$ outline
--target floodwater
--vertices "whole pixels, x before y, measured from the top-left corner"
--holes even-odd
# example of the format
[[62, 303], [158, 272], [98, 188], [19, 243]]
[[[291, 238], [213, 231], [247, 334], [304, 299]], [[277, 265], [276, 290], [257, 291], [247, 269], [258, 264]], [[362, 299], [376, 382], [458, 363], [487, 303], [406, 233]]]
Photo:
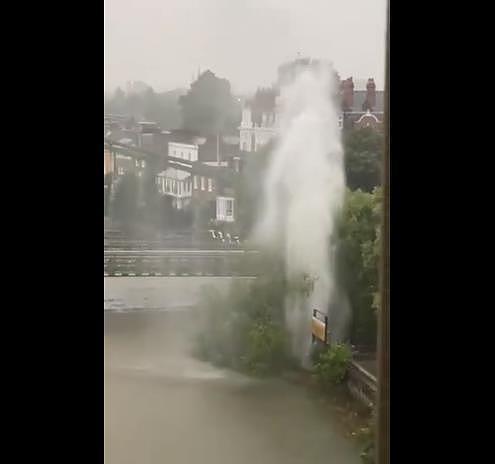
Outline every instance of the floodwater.
[[327, 410], [323, 410], [307, 389], [282, 380], [262, 380], [252, 379], [231, 371], [223, 371], [189, 356], [190, 341], [194, 333], [197, 316], [193, 310], [180, 309], [168, 311], [104, 312], [105, 370], [105, 463], [110, 464], [303, 464], [359, 464], [359, 448], [345, 437]]

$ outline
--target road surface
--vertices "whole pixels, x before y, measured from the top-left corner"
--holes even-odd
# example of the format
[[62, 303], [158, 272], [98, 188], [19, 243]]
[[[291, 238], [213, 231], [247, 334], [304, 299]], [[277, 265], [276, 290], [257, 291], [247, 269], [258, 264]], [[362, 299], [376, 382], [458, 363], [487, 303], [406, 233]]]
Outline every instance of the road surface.
[[[360, 464], [359, 450], [355, 443], [348, 440], [329, 414], [306, 388], [280, 380], [255, 380], [233, 372], [221, 370], [196, 360], [189, 354], [197, 319], [194, 310], [172, 310], [163, 312], [146, 311], [125, 313], [104, 312], [105, 373], [105, 463], [110, 464], [344, 464]], [[154, 279], [130, 279], [148, 288], [161, 284]], [[177, 303], [179, 288], [169, 301]], [[118, 285], [122, 285], [125, 280], [121, 278]]]

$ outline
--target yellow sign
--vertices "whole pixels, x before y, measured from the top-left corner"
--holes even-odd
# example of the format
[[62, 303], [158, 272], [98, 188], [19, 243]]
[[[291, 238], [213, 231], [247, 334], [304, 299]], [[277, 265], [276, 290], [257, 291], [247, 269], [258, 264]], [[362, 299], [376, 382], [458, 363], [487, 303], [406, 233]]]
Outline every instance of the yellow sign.
[[326, 323], [313, 316], [312, 321], [312, 333], [314, 337], [320, 340], [325, 343], [326, 343], [327, 334], [326, 333]]

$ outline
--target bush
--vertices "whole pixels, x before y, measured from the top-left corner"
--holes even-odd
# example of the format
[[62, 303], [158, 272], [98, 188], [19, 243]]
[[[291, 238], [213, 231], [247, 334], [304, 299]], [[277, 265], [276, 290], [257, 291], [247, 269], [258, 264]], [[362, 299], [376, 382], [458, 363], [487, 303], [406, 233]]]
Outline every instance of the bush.
[[363, 464], [375, 464], [375, 419], [374, 412], [367, 427], [362, 428], [360, 431], [360, 435], [361, 441], [363, 445], [363, 450], [360, 455]]
[[349, 296], [352, 309], [351, 338], [351, 344], [376, 346], [377, 328], [376, 310], [379, 303], [379, 279], [380, 235], [382, 200], [382, 193], [381, 189], [375, 189], [371, 194], [359, 190], [347, 192], [344, 208], [340, 217], [338, 225], [337, 268], [338, 285], [346, 290]]
[[360, 456], [363, 463], [364, 464], [374, 464], [375, 462], [375, 449], [374, 442], [370, 442], [361, 453]]
[[319, 340], [318, 342], [312, 344], [311, 348], [310, 357], [312, 365], [316, 365], [321, 355], [328, 350], [328, 346]]
[[348, 346], [343, 344], [339, 344], [331, 347], [321, 353], [315, 365], [315, 373], [319, 383], [325, 388], [330, 388], [339, 385], [344, 381], [348, 365], [351, 358], [351, 352]]
[[205, 306], [203, 314], [205, 318], [203, 329], [196, 340], [195, 353], [197, 357], [221, 366], [242, 370], [255, 375], [263, 375], [280, 372], [284, 368], [292, 367], [293, 361], [290, 352], [289, 334], [285, 326], [285, 316], [284, 307], [286, 295], [292, 292], [305, 292], [308, 288], [308, 279], [305, 275], [299, 279], [288, 281], [272, 261], [269, 273], [259, 277], [248, 286], [233, 285], [228, 295], [224, 296], [211, 291], [204, 295]]
[[274, 373], [281, 370], [287, 362], [287, 336], [284, 329], [270, 321], [256, 320], [252, 323], [248, 332], [246, 350], [246, 354], [242, 357], [242, 361], [247, 371], [253, 374], [260, 375], [265, 375], [269, 373]]

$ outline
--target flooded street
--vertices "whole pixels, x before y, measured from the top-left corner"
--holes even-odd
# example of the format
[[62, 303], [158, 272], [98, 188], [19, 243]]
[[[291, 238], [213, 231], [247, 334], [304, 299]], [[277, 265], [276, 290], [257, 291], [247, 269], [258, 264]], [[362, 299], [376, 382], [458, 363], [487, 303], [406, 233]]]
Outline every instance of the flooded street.
[[182, 310], [175, 311], [127, 313], [105, 313], [104, 329], [105, 349], [105, 460], [107, 464], [186, 464], [195, 463], [218, 464], [294, 464], [299, 463], [360, 464], [358, 447], [344, 437], [338, 427], [305, 388], [280, 380], [256, 380], [233, 372], [223, 371], [194, 359], [189, 355], [190, 343], [196, 318], [193, 310]]

